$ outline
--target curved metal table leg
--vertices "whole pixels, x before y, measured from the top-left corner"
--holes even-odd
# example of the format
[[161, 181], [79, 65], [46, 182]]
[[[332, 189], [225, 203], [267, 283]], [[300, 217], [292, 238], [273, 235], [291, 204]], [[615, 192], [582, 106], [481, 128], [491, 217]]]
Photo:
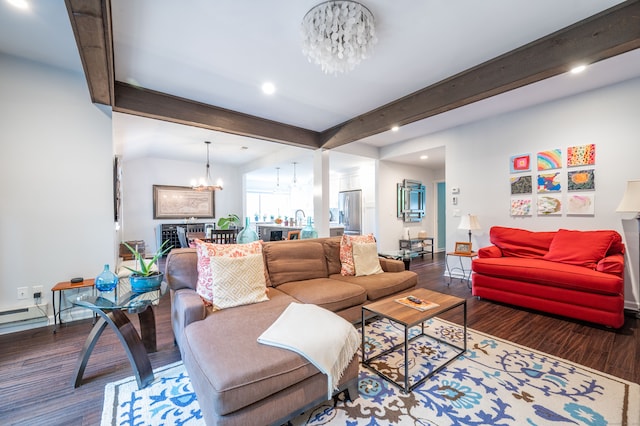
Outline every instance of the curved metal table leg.
[[146, 337], [144, 345], [134, 326], [126, 315], [120, 310], [114, 310], [107, 313], [99, 309], [91, 309], [100, 316], [87, 338], [78, 359], [74, 381], [74, 388], [79, 387], [89, 358], [101, 334], [108, 325], [114, 330], [126, 352], [134, 372], [139, 388], [143, 388], [153, 381], [154, 377], [145, 345], [153, 346], [151, 350], [155, 350], [155, 321], [153, 328], [153, 338], [151, 343], [149, 336], [152, 330], [145, 330], [143, 323], [148, 324], [149, 316], [146, 312], [151, 311], [150, 318], [154, 318], [152, 308], [150, 307], [140, 314], [142, 334]]

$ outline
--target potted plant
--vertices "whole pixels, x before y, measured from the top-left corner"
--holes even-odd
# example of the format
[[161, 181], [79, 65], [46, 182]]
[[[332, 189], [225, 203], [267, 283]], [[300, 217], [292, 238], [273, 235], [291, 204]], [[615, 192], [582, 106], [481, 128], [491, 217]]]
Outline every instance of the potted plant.
[[228, 216], [220, 218], [217, 223], [219, 229], [223, 230], [227, 230], [229, 229], [231, 225], [233, 225], [237, 228], [241, 227], [240, 226], [240, 218], [235, 214], [229, 214]]
[[165, 274], [151, 268], [157, 263], [159, 258], [169, 252], [174, 246], [168, 246], [169, 240], [165, 240], [159, 248], [153, 258], [147, 262], [137, 250], [125, 242], [122, 242], [134, 256], [137, 264], [139, 265], [139, 269], [135, 269], [125, 266], [125, 268], [132, 272], [129, 278], [132, 292], [137, 293], [141, 293], [156, 290], [160, 287]]

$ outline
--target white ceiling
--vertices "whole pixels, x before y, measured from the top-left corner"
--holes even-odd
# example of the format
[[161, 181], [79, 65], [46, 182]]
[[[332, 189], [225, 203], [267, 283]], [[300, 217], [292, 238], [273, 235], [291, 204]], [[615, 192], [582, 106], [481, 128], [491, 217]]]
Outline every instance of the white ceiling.
[[[435, 0], [362, 0], [375, 16], [378, 42], [372, 55], [347, 75], [325, 75], [318, 66], [308, 62], [301, 52], [299, 30], [303, 15], [320, 0], [218, 0], [192, 0], [184, 3], [173, 0], [111, 0], [116, 79], [165, 93], [320, 132], [474, 66], [618, 4], [620, 0], [459, 0], [446, 2]], [[640, 53], [635, 51], [596, 64], [579, 76], [562, 75], [402, 127], [398, 132], [388, 131], [336, 149], [414, 165], [441, 167], [444, 162], [444, 147], [424, 150], [411, 140], [430, 133], [604, 85], [640, 76]], [[204, 140], [212, 140], [212, 161], [232, 163], [245, 171], [263, 169], [273, 176], [273, 168], [297, 161], [310, 168], [312, 151], [213, 131], [114, 113], [114, 137], [125, 158], [144, 156], [201, 161], [205, 155]], [[2, 0], [0, 7], [0, 51], [76, 72], [83, 72], [63, 0], [29, 0], [30, 10], [18, 11]], [[259, 89], [264, 81], [272, 81], [278, 89], [274, 96], [264, 96]], [[354, 166], [354, 157], [336, 157], [335, 165]], [[421, 162], [418, 157], [426, 152], [430, 159]]]

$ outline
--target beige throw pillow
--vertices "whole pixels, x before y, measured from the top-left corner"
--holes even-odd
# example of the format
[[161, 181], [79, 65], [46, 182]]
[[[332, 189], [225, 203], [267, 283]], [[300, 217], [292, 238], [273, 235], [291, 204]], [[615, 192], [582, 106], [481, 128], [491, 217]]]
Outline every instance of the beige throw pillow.
[[378, 256], [376, 243], [360, 243], [354, 242], [352, 245], [352, 250], [356, 276], [361, 276], [377, 274], [384, 272], [380, 264]]
[[210, 264], [213, 281], [212, 286], [213, 294], [212, 302], [215, 308], [220, 309], [255, 303], [268, 300], [266, 293], [266, 284], [264, 270], [264, 264], [262, 254], [250, 254], [245, 256], [237, 257], [215, 256], [210, 258]]

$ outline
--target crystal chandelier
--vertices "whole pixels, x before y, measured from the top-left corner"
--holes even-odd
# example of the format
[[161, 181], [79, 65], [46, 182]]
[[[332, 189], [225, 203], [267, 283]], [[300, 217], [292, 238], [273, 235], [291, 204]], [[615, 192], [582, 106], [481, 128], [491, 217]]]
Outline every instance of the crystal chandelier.
[[222, 181], [219, 179], [217, 183], [214, 185], [211, 179], [210, 174], [209, 148], [211, 143], [210, 141], [205, 141], [207, 149], [207, 159], [205, 176], [198, 181], [192, 180], [192, 189], [199, 191], [207, 191], [222, 190], [223, 188]]
[[319, 65], [325, 73], [332, 74], [342, 73], [350, 71], [362, 60], [367, 58], [371, 53], [376, 42], [374, 18], [371, 12], [363, 5], [354, 1], [346, 0], [337, 0], [335, 1], [328, 1], [315, 6], [304, 16], [301, 27], [303, 42], [303, 53], [307, 56], [309, 61]]

